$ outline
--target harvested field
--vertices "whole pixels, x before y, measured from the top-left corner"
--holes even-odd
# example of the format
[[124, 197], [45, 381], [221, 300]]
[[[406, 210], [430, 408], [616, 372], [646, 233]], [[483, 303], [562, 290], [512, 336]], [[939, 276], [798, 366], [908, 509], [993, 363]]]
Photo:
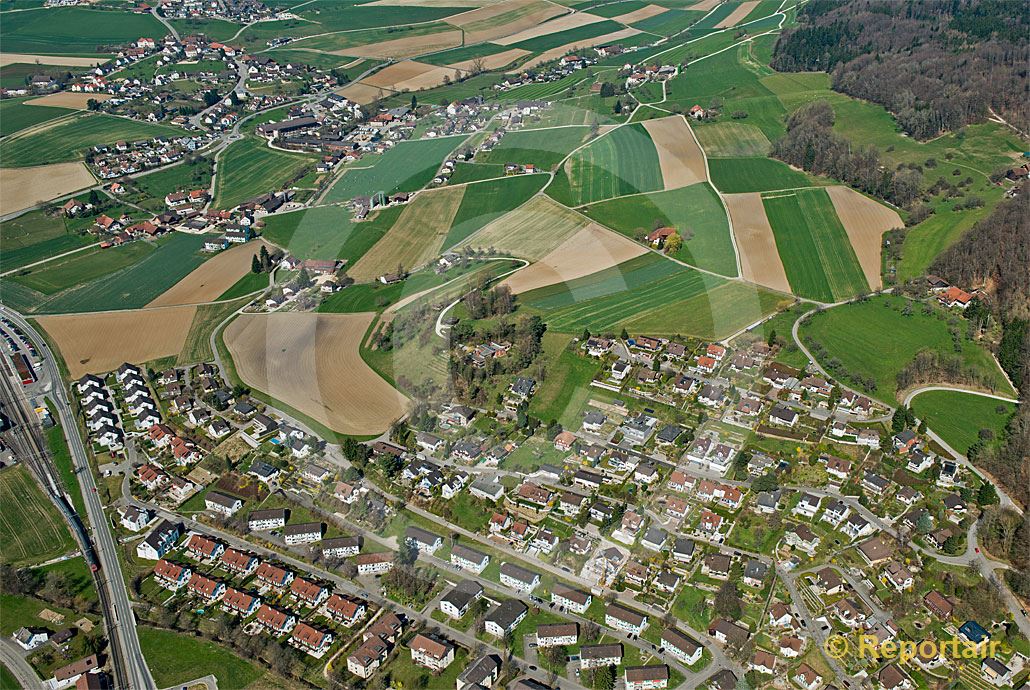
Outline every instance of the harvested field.
[[422, 265], [438, 255], [463, 198], [466, 187], [450, 187], [436, 191], [422, 192], [407, 204], [394, 225], [361, 259], [348, 269], [348, 274], [358, 281], [374, 280], [381, 275], [395, 271], [399, 265], [409, 271]]
[[355, 82], [335, 92], [353, 101], [363, 105], [370, 103], [383, 97], [387, 97], [393, 94], [391, 90], [380, 87], [375, 87], [359, 82]]
[[493, 70], [502, 68], [524, 56], [529, 54], [529, 51], [517, 48], [513, 48], [502, 52], [474, 59], [466, 60], [450, 64], [449, 67], [462, 70], [470, 70], [475, 67], [477, 63], [485, 70]]
[[520, 42], [602, 21], [604, 18], [584, 12], [571, 13], [505, 37], [493, 41], [503, 45], [512, 45]]
[[888, 230], [903, 227], [903, 222], [897, 212], [882, 204], [878, 203], [856, 191], [844, 186], [831, 186], [826, 189], [839, 219], [843, 225], [871, 289], [879, 289], [881, 285], [881, 258], [882, 234]]
[[96, 181], [83, 162], [67, 162], [39, 166], [19, 168], [0, 168], [0, 210], [5, 214], [32, 207], [38, 203], [48, 201], [95, 184]]
[[645, 121], [643, 124], [651, 138], [658, 152], [660, 164], [666, 190], [687, 186], [707, 180], [704, 156], [694, 137], [691, 129], [683, 117], [677, 115], [659, 119]]
[[24, 105], [41, 106], [47, 106], [82, 110], [86, 110], [88, 100], [103, 101], [114, 97], [110, 94], [99, 94], [64, 92], [60, 92], [25, 101]]
[[402, 59], [422, 54], [460, 46], [462, 41], [462, 32], [457, 30], [406, 37], [351, 47], [331, 52], [331, 54], [358, 57]]
[[624, 24], [631, 24], [667, 12], [667, 8], [651, 4], [636, 10], [619, 16], [612, 17], [612, 20]]
[[85, 67], [89, 67], [109, 61], [108, 57], [85, 58], [55, 55], [44, 55], [9, 53], [0, 53], [0, 67], [12, 64], [32, 64]]
[[590, 38], [585, 38], [542, 52], [538, 56], [519, 67], [519, 71], [534, 68], [539, 65], [555, 60], [575, 49], [583, 49], [618, 41], [640, 33], [637, 29], [627, 28], [618, 31]]
[[124, 362], [139, 363], [180, 354], [192, 323], [196, 308], [192, 306], [67, 315], [43, 316], [37, 318], [38, 324], [49, 333], [65, 360], [71, 378], [78, 378], [87, 373], [99, 373], [111, 371]]
[[687, 9], [694, 11], [699, 11], [708, 12], [720, 4], [721, 4], [722, 0], [703, 0], [691, 6]]
[[407, 399], [372, 370], [359, 356], [360, 341], [374, 318], [374, 313], [328, 314], [285, 312], [281, 313], [241, 315], [225, 329], [224, 338], [242, 380], [247, 384], [287, 404], [328, 427], [346, 434], [362, 435], [377, 434], [385, 430], [406, 411]]
[[457, 245], [456, 249], [471, 247], [487, 249], [492, 247], [499, 252], [533, 260], [541, 259], [570, 237], [589, 225], [591, 221], [546, 197], [536, 197], [525, 204], [493, 221]]
[[199, 304], [215, 300], [250, 271], [253, 255], [259, 252], [261, 246], [272, 247], [259, 240], [235, 246], [219, 253], [199, 266], [158, 297], [146, 305], [147, 308], [180, 305]]
[[729, 28], [734, 26], [745, 18], [760, 2], [752, 0], [751, 1], [743, 2], [721, 21], [714, 26], [718, 29]]
[[503, 282], [516, 294], [558, 283], [564, 283], [617, 265], [647, 252], [644, 247], [623, 236], [610, 231], [595, 224], [591, 224], [578, 232], [534, 264], [515, 273]]
[[407, 90], [416, 91], [437, 86], [443, 84], [446, 78], [453, 78], [456, 71], [452, 68], [431, 65], [411, 60], [407, 60], [389, 66], [356, 83], [379, 88], [388, 89], [394, 91], [402, 91]]
[[471, 44], [492, 40], [525, 31], [557, 16], [568, 13], [567, 9], [551, 3], [540, 0], [511, 0], [511, 1], [468, 11], [445, 19], [448, 23], [463, 29], [465, 33], [465, 44]]
[[723, 198], [729, 210], [740, 261], [742, 277], [746, 280], [783, 292], [792, 292], [776, 246], [775, 237], [765, 211], [760, 193], [725, 194]]

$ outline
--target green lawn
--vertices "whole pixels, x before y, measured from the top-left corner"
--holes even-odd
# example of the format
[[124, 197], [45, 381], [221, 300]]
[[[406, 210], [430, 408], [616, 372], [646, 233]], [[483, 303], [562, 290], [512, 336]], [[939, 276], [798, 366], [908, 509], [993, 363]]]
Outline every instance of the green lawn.
[[[70, 451], [61, 426], [55, 425], [45, 431], [46, 442], [53, 462], [57, 469], [60, 480], [71, 499], [75, 510], [82, 519], [86, 521], [86, 512], [81, 490], [76, 474]], [[71, 433], [78, 433], [76, 429]]]
[[511, 47], [520, 48], [533, 52], [541, 52], [564, 45], [573, 44], [577, 41], [600, 36], [622, 30], [625, 26], [609, 20], [607, 20], [531, 38], [512, 45]]
[[708, 161], [712, 184], [723, 193], [761, 192], [811, 186], [815, 183], [805, 173], [794, 170], [782, 162], [767, 158], [748, 157], [744, 158], [713, 158]]
[[964, 455], [977, 440], [981, 430], [987, 429], [998, 439], [1015, 409], [1015, 404], [958, 391], [927, 391], [913, 398], [911, 406], [917, 417], [921, 419], [953, 448]]
[[157, 19], [148, 14], [138, 14], [125, 11], [106, 11], [80, 7], [60, 8], [9, 13], [5, 15], [3, 36], [0, 40], [0, 51], [5, 53], [46, 54], [96, 54], [101, 46], [121, 45], [135, 40], [142, 36], [162, 37], [166, 31]]
[[519, 175], [467, 185], [461, 202], [452, 222], [451, 228], [442, 245], [445, 249], [456, 245], [490, 222], [521, 205], [540, 190], [547, 180], [545, 175]]
[[627, 236], [639, 239], [659, 225], [676, 227], [685, 239], [682, 248], [675, 254], [675, 258], [695, 266], [728, 276], [737, 276], [736, 261], [725, 210], [716, 193], [707, 182], [687, 187], [601, 202], [582, 208], [583, 213]]
[[219, 160], [213, 208], [229, 209], [248, 199], [267, 192], [277, 191], [299, 175], [308, 167], [314, 165], [314, 157], [289, 153], [270, 148], [264, 140], [255, 136], [249, 136], [230, 145]]
[[29, 473], [23, 466], [15, 466], [0, 471], [0, 502], [4, 507], [0, 519], [0, 561], [18, 565], [41, 562], [68, 552], [76, 545], [56, 506], [49, 500]]
[[546, 378], [538, 382], [538, 387], [530, 402], [528, 413], [548, 423], [552, 420], [558, 420], [568, 428], [577, 428], [580, 421], [578, 411], [589, 396], [591, 381], [600, 368], [598, 362], [582, 353], [580, 349], [569, 350], [570, 337], [556, 333], [545, 333], [543, 343], [547, 364]]
[[523, 165], [532, 164], [541, 169], [552, 169], [572, 151], [585, 141], [590, 131], [590, 127], [564, 127], [552, 129], [529, 129], [510, 132], [506, 133], [495, 147], [488, 151], [479, 152], [474, 160], [479, 163], [492, 163], [501, 164], [514, 163]]
[[157, 136], [174, 136], [183, 134], [183, 130], [175, 127], [148, 123], [97, 113], [85, 113], [46, 130], [5, 139], [0, 145], [0, 157], [5, 167], [22, 167], [77, 160], [81, 160], [85, 150], [95, 145], [112, 144], [120, 140], [133, 141], [147, 139]]
[[763, 197], [763, 205], [774, 234], [778, 251], [793, 293], [823, 302], [835, 302], [868, 291], [869, 287], [848, 236], [836, 213], [828, 194], [822, 189], [807, 189]]
[[25, 101], [29, 98], [19, 98], [15, 99], [7, 99], [0, 101], [0, 136], [6, 136], [43, 122], [75, 112], [71, 109], [50, 106], [26, 105]]
[[206, 157], [198, 157], [188, 161], [135, 179], [132, 184], [156, 202], [161, 210], [165, 209], [164, 199], [168, 194], [180, 191], [186, 191], [209, 188], [213, 169], [211, 159]]
[[682, 31], [690, 26], [706, 13], [702, 12], [679, 9], [671, 9], [663, 13], [652, 16], [632, 24], [634, 28], [644, 31], [655, 33], [665, 36], [670, 36]]
[[416, 191], [432, 180], [445, 158], [464, 141], [465, 136], [454, 136], [401, 142], [381, 155], [369, 155], [345, 172], [326, 195], [326, 202], [348, 201], [357, 196], [370, 195], [380, 192], [387, 194], [403, 191]]
[[510, 49], [506, 46], [492, 43], [480, 43], [438, 52], [419, 59], [420, 62], [442, 66], [488, 56], [503, 52]]
[[771, 150], [771, 143], [760, 128], [745, 121], [728, 121], [711, 124], [701, 123], [693, 129], [707, 157], [757, 157], [766, 156]]
[[52, 295], [67, 289], [93, 281], [132, 265], [155, 251], [155, 247], [147, 242], [132, 242], [125, 245], [105, 249], [95, 248], [75, 253], [20, 272], [10, 279], [46, 295]]
[[218, 297], [219, 301], [232, 299], [245, 296], [268, 287], [269, 281], [269, 275], [263, 272], [257, 273], [249, 272], [242, 277], [231, 287]]
[[215, 675], [220, 687], [244, 688], [267, 673], [263, 668], [238, 656], [226, 648], [209, 641], [194, 638], [173, 632], [141, 625], [138, 629], [140, 645], [155, 681], [159, 687], [168, 687], [210, 674]]
[[466, 163], [458, 163], [449, 181], [449, 184], [460, 184], [497, 178], [501, 178], [505, 176], [504, 164]]
[[234, 311], [245, 305], [247, 301], [242, 299], [236, 301], [202, 305], [198, 306], [182, 349], [179, 354], [176, 364], [180, 366], [212, 360], [214, 356], [210, 344], [210, 337], [214, 328]]
[[20, 685], [11, 671], [4, 665], [0, 664], [0, 686], [7, 688], [16, 689], [20, 687]]
[[50, 216], [39, 210], [29, 212], [10, 220], [0, 223], [0, 243], [3, 247], [0, 257], [0, 271], [4, 272], [60, 254], [96, 242], [95, 238], [72, 229], [69, 222], [59, 215]]
[[[871, 389], [863, 385], [858, 387], [865, 392], [889, 403], [894, 403], [897, 373], [912, 361], [916, 354], [923, 349], [934, 350], [945, 356], [953, 356], [954, 351], [948, 323], [949, 315], [935, 308], [930, 315], [923, 314], [921, 305], [915, 304], [911, 316], [903, 316], [904, 300], [894, 296], [882, 296], [860, 302], [835, 307], [814, 315], [801, 326], [801, 336], [810, 348], [813, 341], [824, 346], [828, 357], [840, 361], [842, 372], [852, 372], [876, 381], [876, 389]], [[991, 380], [1000, 394], [1011, 394], [1012, 390], [991, 355], [976, 343], [963, 336], [960, 341], [962, 346], [961, 358], [965, 366], [980, 372]], [[958, 316], [960, 330], [965, 333], [965, 325]]]
[[321, 206], [266, 217], [263, 237], [280, 246], [293, 255], [301, 258], [328, 259], [345, 259], [352, 265], [390, 229], [403, 209], [403, 205], [391, 207], [373, 213], [365, 221], [353, 221], [349, 211], [338, 206]]
[[576, 206], [618, 196], [661, 190], [664, 186], [657, 150], [653, 142], [642, 124], [631, 124], [616, 129], [592, 142], [572, 155], [556, 174], [553, 184], [548, 187], [548, 193], [558, 201], [569, 206]]

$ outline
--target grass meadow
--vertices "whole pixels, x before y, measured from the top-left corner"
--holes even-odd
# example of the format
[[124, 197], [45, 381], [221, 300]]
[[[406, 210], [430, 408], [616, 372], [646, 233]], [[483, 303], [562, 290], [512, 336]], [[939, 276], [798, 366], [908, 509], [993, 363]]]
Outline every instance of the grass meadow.
[[16, 218], [0, 223], [0, 244], [4, 248], [0, 253], [0, 271], [4, 272], [94, 243], [96, 238], [81, 234], [76, 230], [60, 215], [50, 216], [41, 211], [31, 211]]
[[621, 30], [625, 26], [613, 21], [606, 20], [540, 36], [512, 44], [512, 47], [519, 48], [533, 52], [538, 53], [569, 44], [573, 44], [578, 41], [604, 35]]
[[523, 165], [532, 164], [542, 169], [553, 169], [572, 151], [582, 144], [589, 134], [589, 126], [539, 130], [529, 129], [506, 133], [497, 146], [490, 150], [479, 153], [474, 160], [479, 163], [492, 163], [501, 164], [514, 163]]
[[1000, 438], [1005, 427], [1015, 410], [1015, 404], [959, 391], [927, 391], [913, 398], [910, 405], [918, 418], [925, 421], [928, 427], [936, 433], [958, 452], [966, 454], [971, 446], [978, 441], [981, 430], [989, 430], [995, 439]]
[[26, 105], [25, 101], [30, 99], [20, 98], [16, 99], [7, 99], [0, 101], [0, 136], [7, 136], [41, 123], [76, 112], [71, 109], [49, 106]]
[[0, 520], [0, 561], [17, 565], [41, 562], [65, 553], [74, 547], [74, 542], [56, 507], [49, 500], [24, 466], [14, 466], [0, 471], [0, 498], [4, 507]]
[[806, 189], [763, 197], [763, 204], [775, 237], [777, 249], [793, 292], [798, 295], [823, 302], [835, 302], [868, 291], [869, 287], [848, 236], [836, 213], [829, 197], [824, 189]]
[[402, 206], [389, 207], [373, 213], [365, 221], [353, 221], [349, 211], [338, 206], [320, 206], [267, 217], [262, 236], [296, 256], [307, 259], [343, 259], [351, 263], [356, 261], [388, 231], [403, 210]]
[[53, 260], [34, 268], [25, 269], [10, 279], [43, 294], [52, 295], [62, 291], [100, 278], [130, 266], [155, 251], [155, 246], [146, 242], [133, 242], [125, 245], [106, 249], [95, 248], [86, 250]]
[[231, 208], [248, 199], [267, 192], [278, 190], [308, 167], [314, 165], [315, 157], [291, 153], [269, 148], [264, 140], [255, 136], [248, 136], [230, 145], [219, 160], [213, 207], [226, 209]]
[[434, 177], [445, 158], [462, 143], [465, 137], [457, 136], [404, 142], [398, 144], [380, 156], [367, 156], [343, 174], [326, 195], [326, 202], [348, 201], [357, 196], [370, 195], [380, 192], [387, 194], [404, 191], [414, 191], [421, 188]]
[[744, 158], [709, 158], [709, 169], [713, 185], [724, 193], [761, 192], [806, 187], [814, 184], [812, 178], [800, 171], [795, 170], [777, 160], [758, 157]]
[[707, 182], [676, 189], [603, 201], [583, 208], [582, 212], [626, 236], [639, 239], [660, 225], [677, 228], [685, 239], [682, 248], [673, 256], [689, 264], [727, 276], [737, 276], [736, 261], [725, 210], [715, 192]]
[[190, 637], [174, 632], [141, 625], [138, 630], [141, 649], [156, 683], [162, 687], [170, 687], [198, 677], [212, 674], [217, 678], [219, 686], [239, 688], [245, 688], [266, 673], [261, 667], [241, 658], [228, 649], [210, 641]]
[[546, 175], [519, 175], [467, 185], [461, 203], [455, 215], [449, 232], [443, 243], [445, 249], [451, 247], [465, 239], [490, 222], [521, 205], [527, 201], [542, 188], [547, 179]]
[[805, 343], [817, 342], [825, 348], [828, 357], [839, 361], [844, 372], [860, 373], [864, 377], [871, 377], [876, 383], [875, 389], [859, 387], [866, 393], [892, 404], [897, 390], [896, 376], [921, 350], [928, 349], [949, 357], [958, 354], [966, 367], [976, 370], [991, 380], [999, 394], [1011, 394], [1012, 390], [990, 353], [968, 338], [961, 337], [961, 353], [955, 353], [948, 320], [956, 317], [934, 307], [929, 315], [917, 304], [908, 317], [903, 314], [905, 299], [892, 296], [880, 296], [875, 298], [827, 309], [810, 317], [801, 325], [800, 332]]
[[126, 44], [143, 36], [161, 37], [166, 31], [158, 20], [149, 14], [138, 14], [125, 11], [110, 11], [81, 7], [62, 7], [57, 9], [30, 10], [5, 14], [3, 35], [0, 39], [0, 51], [5, 53], [83, 55], [93, 56], [102, 46]]
[[664, 184], [656, 147], [642, 124], [633, 124], [620, 127], [601, 137], [575, 152], [556, 174], [553, 182], [548, 188], [548, 194], [561, 203], [571, 206], [578, 206], [604, 199], [662, 189]]
[[0, 143], [0, 154], [4, 167], [22, 167], [77, 160], [81, 160], [85, 150], [95, 145], [109, 145], [121, 140], [129, 141], [147, 139], [157, 136], [181, 135], [183, 130], [170, 126], [146, 123], [104, 114], [86, 113], [38, 132], [9, 138]]

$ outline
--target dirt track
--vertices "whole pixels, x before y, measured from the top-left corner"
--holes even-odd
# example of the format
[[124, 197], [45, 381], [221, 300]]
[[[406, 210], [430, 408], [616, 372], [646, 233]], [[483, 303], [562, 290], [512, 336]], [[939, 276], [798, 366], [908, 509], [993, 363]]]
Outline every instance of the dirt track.
[[648, 120], [643, 123], [657, 150], [664, 183], [666, 190], [679, 188], [707, 180], [706, 170], [703, 153], [697, 144], [687, 123], [681, 116], [675, 115], [659, 119]]
[[360, 342], [374, 317], [373, 313], [342, 314], [284, 313], [241, 315], [226, 328], [224, 337], [240, 376], [247, 384], [300, 411], [328, 427], [346, 434], [368, 435], [382, 433], [405, 412], [408, 400], [394, 389], [362, 360], [359, 353]]
[[717, 29], [733, 27], [745, 18], [759, 3], [755, 0], [751, 0], [743, 3], [736, 8], [726, 17], [715, 26]]
[[83, 162], [67, 162], [41, 166], [14, 168], [0, 168], [0, 213], [6, 214], [32, 207], [38, 203], [45, 202], [96, 184], [96, 181]]
[[191, 326], [196, 308], [192, 306], [166, 308], [37, 317], [38, 324], [48, 332], [60, 351], [67, 365], [71, 378], [78, 378], [87, 373], [99, 373], [111, 371], [124, 362], [139, 364], [151, 360], [179, 354]]
[[210, 258], [148, 304], [145, 306], [150, 307], [195, 304], [214, 301], [250, 271], [253, 255], [259, 252], [261, 246], [271, 246], [260, 240], [234, 246]]
[[578, 232], [542, 258], [528, 267], [520, 270], [505, 280], [503, 284], [508, 285], [515, 295], [537, 288], [570, 281], [611, 267], [647, 252], [645, 248], [629, 239], [594, 223]]
[[888, 230], [905, 226], [897, 212], [849, 188], [841, 186], [833, 186], [826, 188], [838, 216], [846, 231], [871, 289], [876, 290], [882, 286], [881, 267], [882, 234]]
[[740, 259], [742, 277], [746, 280], [778, 290], [789, 293], [791, 290], [776, 246], [774, 234], [767, 218], [760, 193], [724, 194], [723, 196], [731, 217], [734, 235]]

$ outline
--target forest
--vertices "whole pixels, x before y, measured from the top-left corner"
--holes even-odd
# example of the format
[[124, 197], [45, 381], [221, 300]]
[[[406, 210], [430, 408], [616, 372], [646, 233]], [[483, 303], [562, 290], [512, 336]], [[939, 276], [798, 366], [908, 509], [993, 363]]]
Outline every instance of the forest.
[[800, 26], [786, 32], [776, 46], [772, 66], [779, 71], [825, 71], [831, 74], [833, 89], [885, 106], [909, 135], [922, 140], [986, 119], [993, 112], [1025, 132], [1030, 121], [1030, 103], [1026, 100], [1025, 83], [1028, 37], [1030, 33], [1030, 4], [1003, 0], [911, 0], [907, 2], [883, 2], [879, 0], [812, 0], [799, 13]]

